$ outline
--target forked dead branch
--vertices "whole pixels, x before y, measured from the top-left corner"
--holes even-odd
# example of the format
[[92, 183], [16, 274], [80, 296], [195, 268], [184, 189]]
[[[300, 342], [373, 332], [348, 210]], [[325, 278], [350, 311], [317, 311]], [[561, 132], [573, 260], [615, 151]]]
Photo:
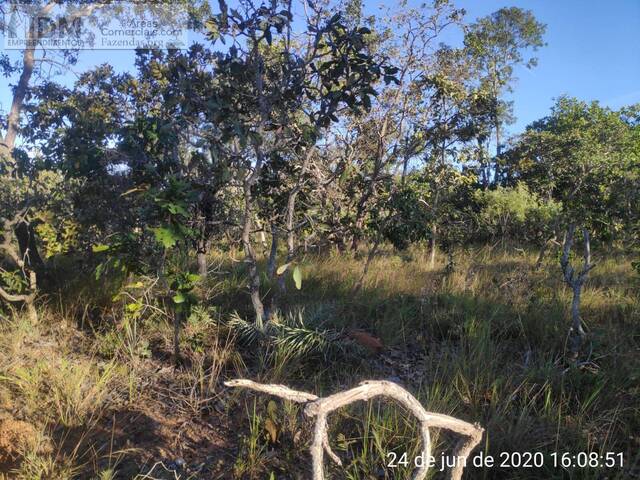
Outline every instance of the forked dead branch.
[[[307, 416], [316, 418], [313, 440], [311, 447], [313, 480], [324, 480], [324, 451], [337, 465], [342, 465], [341, 460], [330, 448], [327, 430], [327, 420], [328, 414], [340, 408], [358, 401], [367, 401], [377, 396], [390, 397], [408, 409], [420, 421], [420, 432], [422, 444], [422, 457], [427, 460], [431, 455], [431, 441], [429, 428], [442, 428], [464, 436], [458, 442], [455, 448], [456, 463], [449, 473], [450, 480], [461, 480], [468, 456], [481, 440], [484, 430], [477, 424], [472, 424], [450, 416], [426, 411], [416, 398], [397, 384], [386, 381], [366, 381], [354, 388], [325, 397], [320, 397], [306, 392], [296, 391], [282, 385], [257, 383], [246, 379], [237, 379], [225, 382], [225, 386], [246, 388], [276, 396], [295, 402], [306, 404], [304, 411]], [[423, 480], [426, 476], [430, 465], [424, 461], [424, 465], [417, 468], [413, 476], [413, 480]]]

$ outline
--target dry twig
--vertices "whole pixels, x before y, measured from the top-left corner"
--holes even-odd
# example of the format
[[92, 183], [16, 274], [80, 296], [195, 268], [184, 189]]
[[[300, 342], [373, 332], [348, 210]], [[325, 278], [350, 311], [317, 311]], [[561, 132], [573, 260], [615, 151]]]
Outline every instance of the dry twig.
[[[247, 388], [280, 397], [298, 403], [307, 403], [304, 411], [307, 416], [316, 418], [313, 441], [310, 449], [313, 463], [313, 480], [324, 480], [324, 451], [336, 464], [341, 465], [341, 461], [330, 448], [327, 431], [327, 415], [333, 411], [360, 400], [366, 401], [377, 396], [390, 397], [408, 409], [419, 420], [422, 444], [422, 455], [425, 460], [431, 457], [430, 427], [447, 429], [463, 436], [456, 446], [456, 463], [450, 472], [450, 480], [460, 480], [469, 455], [481, 440], [484, 431], [478, 424], [474, 425], [450, 416], [426, 411], [416, 398], [397, 384], [386, 381], [367, 381], [354, 388], [323, 398], [304, 392], [296, 391], [282, 385], [262, 384], [245, 379], [237, 379], [225, 382], [226, 386]], [[424, 466], [418, 468], [413, 475], [413, 480], [423, 480], [427, 474], [429, 462], [424, 462]]]

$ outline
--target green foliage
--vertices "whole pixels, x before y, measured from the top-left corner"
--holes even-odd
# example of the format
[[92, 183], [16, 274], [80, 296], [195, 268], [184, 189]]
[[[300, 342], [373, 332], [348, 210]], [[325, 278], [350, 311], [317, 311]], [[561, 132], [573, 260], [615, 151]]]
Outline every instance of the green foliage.
[[[393, 244], [395, 248], [404, 249], [410, 245], [428, 238], [430, 231], [430, 225], [433, 220], [432, 212], [427, 203], [430, 196], [429, 185], [417, 176], [413, 176], [404, 184], [399, 186], [386, 198], [381, 210], [376, 207], [372, 212], [372, 217], [370, 228], [381, 232], [385, 239]], [[384, 212], [384, 216], [380, 215]]]
[[478, 217], [479, 227], [493, 238], [512, 239], [520, 239], [531, 242], [543, 242], [553, 229], [556, 221], [561, 213], [561, 204], [552, 199], [545, 201], [529, 190], [525, 184], [521, 183], [512, 188], [499, 186], [494, 190], [477, 191], [475, 197], [481, 208]]
[[122, 323], [115, 328], [99, 333], [96, 337], [96, 341], [98, 352], [102, 355], [108, 358], [114, 358], [134, 362], [138, 359], [143, 358], [149, 358], [151, 354], [148, 340], [143, 334], [142, 328], [139, 319], [134, 315], [128, 311]]
[[[640, 276], [640, 259], [639, 260], [633, 261], [631, 265], [636, 271], [639, 276]], [[640, 255], [638, 255], [639, 257], [640, 257]]]
[[[131, 404], [138, 380], [145, 395], [163, 403], [159, 414], [153, 401], [143, 406], [154, 423], [169, 414], [172, 426], [216, 428], [209, 416], [230, 413], [239, 399], [216, 387], [231, 375], [256, 376], [325, 393], [371, 376], [400, 376], [430, 409], [481, 420], [490, 434], [487, 452], [551, 447], [577, 451], [593, 448], [592, 438], [604, 438], [597, 448], [635, 451], [637, 362], [633, 354], [638, 311], [636, 282], [627, 260], [612, 257], [596, 270], [583, 295], [593, 342], [593, 365], [567, 373], [559, 363], [567, 290], [561, 288], [555, 271], [533, 272], [530, 251], [515, 254], [471, 246], [481, 238], [535, 242], [545, 239], [559, 215], [586, 217], [603, 237], [633, 239], [638, 217], [638, 111], [631, 108], [616, 112], [575, 101], [560, 101], [550, 116], [533, 125], [500, 160], [510, 169], [506, 186], [481, 190], [477, 169], [493, 102], [461, 51], [441, 49], [434, 75], [415, 82], [397, 97], [409, 107], [384, 110], [404, 84], [392, 67], [375, 65], [402, 38], [359, 25], [357, 20], [326, 16], [318, 35], [319, 58], [307, 67], [299, 45], [285, 49], [289, 16], [275, 12], [234, 13], [228, 7], [208, 26], [212, 40], [228, 42], [219, 53], [195, 48], [186, 52], [139, 52], [136, 74], [119, 75], [102, 68], [83, 76], [74, 89], [34, 89], [33, 129], [25, 128], [25, 144], [42, 145], [42, 158], [21, 157], [25, 177], [0, 175], [1, 215], [12, 214], [31, 201], [27, 219], [46, 258], [73, 253], [75, 283], [84, 281], [84, 266], [93, 267], [100, 286], [118, 278], [123, 286], [113, 305], [95, 308], [96, 287], [89, 297], [44, 287], [47, 334], [74, 333], [47, 341], [35, 337], [31, 326], [21, 327], [11, 337], [3, 322], [0, 349], [0, 404], [7, 391], [18, 399], [12, 409], [72, 436], [95, 418], [104, 422], [95, 434], [106, 444], [119, 436], [123, 386], [112, 384], [114, 363], [128, 373]], [[331, 419], [339, 451], [344, 452], [347, 478], [377, 477], [386, 451], [416, 451], [415, 428], [400, 413], [375, 405], [364, 410], [364, 422], [345, 411]], [[236, 474], [256, 476], [297, 465], [304, 440], [292, 440], [289, 454], [283, 423], [300, 421], [295, 411], [268, 402], [265, 416], [254, 410], [247, 438], [240, 440]], [[260, 297], [270, 301], [282, 275], [290, 275], [296, 288], [276, 291], [287, 314], [274, 309], [265, 324], [247, 320], [246, 275], [252, 264], [236, 260], [243, 219], [250, 218], [249, 239], [260, 269], [269, 255], [269, 232], [278, 236], [277, 261], [292, 231], [293, 244]], [[382, 242], [359, 295], [348, 293], [363, 266], [359, 255], [329, 253], [336, 244], [342, 249], [361, 232]], [[63, 478], [61, 459], [26, 452], [20, 469], [33, 477]], [[413, 245], [430, 238], [456, 256], [457, 268], [446, 276], [440, 257], [432, 268], [424, 264], [425, 253]], [[361, 327], [384, 338], [385, 350], [379, 357], [365, 356], [349, 335]], [[0, 283], [11, 292], [27, 291], [25, 272], [1, 258]], [[184, 346], [188, 367], [168, 370], [163, 348], [173, 339]], [[231, 371], [213, 346], [230, 331], [230, 348], [238, 371]], [[193, 273], [195, 251], [209, 262], [209, 275], [203, 281]], [[95, 340], [69, 327], [76, 320], [95, 329]], [[313, 302], [336, 302], [335, 311], [312, 311]], [[237, 28], [247, 35], [241, 49], [231, 33]], [[288, 204], [293, 191], [298, 195], [288, 227]], [[114, 361], [106, 365], [89, 357], [96, 351]], [[103, 417], [98, 410], [112, 398], [116, 404]], [[383, 138], [380, 119], [389, 118], [389, 133]], [[254, 81], [261, 71], [264, 82], [261, 96]], [[31, 349], [38, 349], [36, 361], [25, 363]], [[307, 151], [313, 152], [306, 170], [301, 165]], [[567, 474], [547, 469], [545, 479]], [[64, 362], [49, 361], [56, 349]], [[380, 35], [391, 38], [390, 43], [372, 41]], [[363, 205], [362, 225], [357, 222], [359, 204]], [[385, 242], [405, 251], [397, 256]], [[242, 189], [257, 170], [256, 182]], [[173, 312], [174, 332], [166, 333]], [[631, 264], [640, 275], [640, 261]]]
[[304, 311], [300, 310], [277, 319], [273, 322], [276, 330], [273, 341], [275, 346], [280, 348], [288, 358], [306, 358], [321, 357], [326, 360], [329, 356], [344, 353], [345, 340], [341, 332], [323, 328], [319, 325], [311, 325], [305, 321]]
[[17, 294], [22, 294], [27, 290], [29, 286], [27, 281], [21, 271], [18, 270], [10, 271], [0, 268], [0, 286], [6, 287], [11, 292]]
[[614, 237], [622, 224], [628, 230], [637, 217], [637, 208], [630, 206], [637, 203], [638, 190], [634, 186], [638, 177], [639, 159], [637, 126], [628, 120], [626, 110], [616, 111], [601, 106], [596, 102], [588, 103], [562, 96], [557, 102], [550, 115], [530, 125], [514, 147], [507, 155], [514, 169], [531, 190], [544, 198], [552, 198], [562, 203], [563, 213], [574, 221], [584, 222], [595, 235], [604, 238]]
[[[536, 50], [545, 45], [543, 39], [546, 27], [537, 20], [531, 11], [515, 7], [509, 7], [500, 9], [488, 16], [481, 18], [470, 26], [465, 37], [465, 46], [488, 68], [495, 68], [496, 70], [493, 74], [503, 82], [508, 82], [512, 74], [513, 65], [523, 61], [523, 51], [530, 49]], [[536, 60], [533, 56], [523, 63], [529, 68], [536, 65]]]
[[157, 242], [162, 245], [166, 249], [168, 249], [175, 246], [179, 240], [185, 239], [184, 238], [180, 231], [171, 227], [157, 227], [151, 229]]
[[238, 340], [243, 344], [255, 347], [259, 347], [267, 351], [275, 349], [280, 356], [287, 359], [310, 360], [320, 357], [324, 359], [342, 357], [349, 354], [356, 354], [361, 351], [341, 331], [323, 327], [323, 323], [303, 310], [297, 310], [283, 315], [276, 313], [271, 320], [260, 328], [256, 323], [248, 322], [235, 313], [230, 318], [227, 323], [237, 336]]
[[78, 246], [78, 234], [79, 226], [76, 222], [66, 219], [61, 222], [59, 232], [50, 222], [55, 218], [49, 211], [39, 217], [39, 220], [44, 221], [36, 226], [35, 230], [44, 245], [44, 253], [46, 258], [61, 254], [70, 252]]
[[197, 304], [197, 298], [192, 292], [196, 285], [200, 279], [199, 275], [181, 271], [171, 273], [168, 277], [170, 282], [169, 286], [173, 293], [172, 299], [177, 312], [183, 312], [189, 315], [193, 306]]
[[145, 243], [144, 239], [140, 233], [127, 233], [123, 234], [116, 234], [108, 239], [109, 243], [104, 243], [93, 245], [92, 250], [97, 257], [99, 262], [94, 273], [97, 281], [107, 273], [111, 273], [116, 274], [123, 283], [130, 273], [139, 274], [145, 273], [148, 268], [146, 261], [148, 257], [143, 246]]
[[207, 353], [212, 343], [216, 343], [221, 340], [217, 338], [219, 333], [216, 329], [217, 323], [213, 315], [217, 313], [215, 309], [211, 307], [206, 307], [202, 305], [198, 305], [193, 307], [186, 321], [184, 333], [185, 340], [191, 350], [198, 353]]
[[196, 193], [188, 182], [170, 177], [167, 185], [156, 192], [151, 192], [155, 204], [159, 211], [159, 215], [162, 223], [159, 227], [151, 228], [157, 242], [162, 245], [165, 249], [169, 249], [175, 246], [180, 242], [184, 242], [190, 239], [194, 236], [194, 232], [189, 226], [189, 210], [195, 199]]

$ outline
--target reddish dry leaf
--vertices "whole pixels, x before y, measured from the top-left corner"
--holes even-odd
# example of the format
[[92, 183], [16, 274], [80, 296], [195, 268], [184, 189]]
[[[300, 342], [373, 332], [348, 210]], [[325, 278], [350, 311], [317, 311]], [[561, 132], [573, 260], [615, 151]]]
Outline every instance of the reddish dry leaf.
[[380, 339], [366, 332], [359, 330], [351, 330], [346, 334], [352, 339], [359, 344], [365, 347], [371, 351], [375, 353], [381, 352], [384, 348], [384, 346]]

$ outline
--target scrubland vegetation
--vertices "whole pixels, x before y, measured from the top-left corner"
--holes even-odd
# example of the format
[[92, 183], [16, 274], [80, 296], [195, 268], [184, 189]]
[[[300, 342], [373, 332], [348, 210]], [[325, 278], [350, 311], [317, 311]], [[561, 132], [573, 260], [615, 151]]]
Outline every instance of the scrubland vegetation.
[[[383, 379], [403, 385], [429, 410], [481, 425], [486, 431], [474, 454], [495, 457], [494, 467], [467, 466], [464, 478], [624, 479], [640, 476], [640, 107], [634, 104], [618, 110], [566, 96], [559, 96], [548, 115], [508, 137], [513, 111], [506, 95], [517, 87], [515, 71], [536, 66], [535, 51], [545, 47], [545, 28], [530, 11], [512, 7], [475, 20], [447, 0], [414, 7], [400, 3], [377, 15], [357, 0], [337, 4], [241, 1], [235, 4], [183, 1], [201, 41], [184, 50], [138, 50], [127, 72], [103, 65], [80, 72], [74, 84], [56, 80], [87, 51], [47, 50], [38, 35], [20, 57], [1, 53], [0, 69], [12, 82], [12, 103], [0, 126], [0, 478], [21, 480], [122, 479], [310, 479], [309, 449], [313, 428], [301, 405], [225, 386], [223, 381], [238, 377], [284, 385], [323, 396], [351, 388], [363, 380]], [[406, 411], [389, 401], [376, 399], [346, 407], [330, 417], [329, 443], [344, 465], [325, 464], [327, 479], [411, 479], [412, 459], [420, 452], [418, 425]], [[531, 468], [500, 463], [509, 452], [540, 452], [542, 460]], [[436, 456], [452, 451], [456, 436], [431, 429]], [[66, 2], [67, 13], [94, 22], [99, 12], [81, 2]], [[406, 451], [409, 464], [388, 465], [393, 452], [399, 460]], [[34, 0], [35, 12], [45, 12], [49, 4]], [[433, 468], [427, 478], [444, 478], [446, 473]]]
[[[305, 286], [287, 297], [286, 315], [270, 320], [279, 326], [248, 348], [243, 329], [233, 328], [232, 304], [238, 308], [238, 316], [250, 316], [251, 306], [238, 302], [238, 285], [247, 273], [226, 254], [210, 259], [215, 267], [197, 292], [209, 299], [192, 312], [181, 333], [183, 364], [174, 370], [172, 360], [173, 327], [165, 309], [153, 300], [148, 284], [128, 288], [121, 299], [108, 307], [95, 306], [96, 290], [90, 277], [72, 286], [65, 301], [52, 294], [35, 325], [20, 315], [4, 318], [2, 336], [3, 468], [15, 467], [7, 478], [164, 478], [176, 478], [163, 467], [176, 470], [178, 478], [280, 478], [307, 478], [304, 449], [312, 426], [301, 414], [299, 405], [230, 391], [220, 384], [224, 378], [249, 377], [267, 383], [283, 383], [325, 395], [370, 378], [393, 379], [411, 390], [429, 409], [482, 423], [488, 433], [480, 448], [489, 454], [514, 451], [624, 452], [627, 469], [553, 469], [515, 469], [469, 470], [470, 478], [624, 478], [638, 468], [638, 430], [638, 281], [626, 256], [614, 252], [600, 258], [583, 296], [584, 318], [591, 342], [588, 363], [577, 369], [565, 362], [567, 320], [571, 294], [554, 260], [535, 272], [536, 252], [510, 248], [471, 247], [459, 253], [456, 269], [449, 273], [440, 258], [432, 270], [425, 249], [416, 247], [400, 254], [385, 248], [373, 262], [359, 294], [350, 294], [363, 260], [347, 254], [305, 255], [301, 261]], [[346, 459], [346, 468], [334, 478], [378, 478], [384, 471], [389, 478], [407, 478], [407, 468], [385, 469], [388, 451], [416, 453], [418, 437], [413, 419], [391, 404], [376, 401], [347, 409], [333, 419], [330, 427], [335, 451]], [[372, 351], [349, 336], [351, 330], [361, 330], [379, 337], [385, 350]], [[439, 449], [451, 444], [442, 438]]]

